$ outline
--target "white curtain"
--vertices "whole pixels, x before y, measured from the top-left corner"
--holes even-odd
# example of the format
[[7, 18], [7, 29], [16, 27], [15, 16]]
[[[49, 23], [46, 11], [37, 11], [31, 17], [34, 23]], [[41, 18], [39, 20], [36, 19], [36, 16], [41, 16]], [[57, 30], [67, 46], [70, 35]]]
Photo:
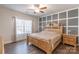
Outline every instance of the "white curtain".
[[32, 20], [26, 20], [20, 19], [16, 19], [16, 40], [19, 41], [17, 40], [22, 40], [26, 38], [27, 34], [33, 33], [32, 32]]

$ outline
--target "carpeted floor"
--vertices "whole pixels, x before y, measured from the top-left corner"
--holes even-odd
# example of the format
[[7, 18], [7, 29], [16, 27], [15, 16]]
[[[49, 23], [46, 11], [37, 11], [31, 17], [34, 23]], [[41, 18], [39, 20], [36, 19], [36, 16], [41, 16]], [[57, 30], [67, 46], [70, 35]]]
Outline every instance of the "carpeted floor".
[[[32, 45], [28, 46], [30, 45], [27, 45], [25, 41], [20, 41], [20, 42], [8, 44], [5, 45], [5, 54], [45, 54], [45, 52], [38, 48]], [[54, 51], [54, 52], [51, 53], [54, 54], [78, 54], [79, 52], [79, 48], [77, 46], [77, 49], [74, 49], [74, 47], [67, 45], [60, 44]]]

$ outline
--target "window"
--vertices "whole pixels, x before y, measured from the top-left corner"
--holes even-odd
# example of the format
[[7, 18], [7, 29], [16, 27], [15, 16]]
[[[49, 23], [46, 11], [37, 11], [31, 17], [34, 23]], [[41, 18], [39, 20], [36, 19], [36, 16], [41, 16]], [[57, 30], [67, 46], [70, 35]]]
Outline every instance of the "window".
[[32, 20], [27, 20], [17, 19], [16, 22], [16, 34], [28, 34], [32, 33]]

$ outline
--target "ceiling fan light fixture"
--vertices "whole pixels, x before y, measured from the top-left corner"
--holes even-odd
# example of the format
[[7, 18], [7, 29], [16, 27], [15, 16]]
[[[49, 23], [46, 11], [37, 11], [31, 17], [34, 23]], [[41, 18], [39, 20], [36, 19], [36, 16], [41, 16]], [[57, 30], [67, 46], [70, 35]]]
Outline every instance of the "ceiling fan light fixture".
[[36, 14], [43, 13], [44, 13], [47, 8], [47, 5], [45, 4], [32, 4], [31, 7], [32, 8], [26, 9], [29, 10], [34, 12], [34, 14], [38, 13]]
[[40, 12], [39, 8], [36, 8], [35, 6], [35, 12], [39, 13]]
[[47, 7], [47, 5], [45, 4], [40, 4], [39, 8]]
[[39, 13], [39, 9], [34, 9], [36, 10], [34, 11]]

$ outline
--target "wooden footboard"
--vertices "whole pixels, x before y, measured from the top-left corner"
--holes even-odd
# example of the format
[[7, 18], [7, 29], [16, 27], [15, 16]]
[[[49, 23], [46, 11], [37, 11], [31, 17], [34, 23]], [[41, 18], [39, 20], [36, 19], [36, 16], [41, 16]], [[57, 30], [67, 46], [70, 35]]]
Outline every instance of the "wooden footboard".
[[40, 39], [33, 38], [29, 36], [27, 40], [29, 44], [30, 43], [34, 45], [41, 49], [47, 53], [52, 53], [53, 51], [57, 46], [60, 42], [60, 41], [57, 42], [53, 48], [52, 45], [49, 40], [49, 42], [44, 41]]

